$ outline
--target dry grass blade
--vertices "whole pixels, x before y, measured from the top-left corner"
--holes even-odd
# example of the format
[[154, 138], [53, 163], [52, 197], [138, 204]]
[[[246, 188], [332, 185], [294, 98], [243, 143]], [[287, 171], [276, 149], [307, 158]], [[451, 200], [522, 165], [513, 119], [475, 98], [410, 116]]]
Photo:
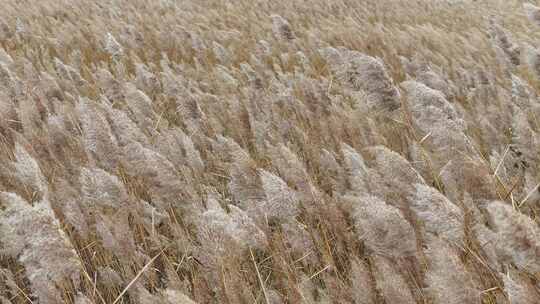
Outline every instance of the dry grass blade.
[[251, 258], [254, 265], [261, 289], [263, 293], [265, 301], [268, 304], [270, 304], [268, 296], [266, 291], [265, 284], [262, 278], [256, 261], [252, 251], [251, 248], [249, 249]]
[[127, 285], [113, 302], [112, 304], [115, 304], [122, 299], [123, 296], [129, 289], [140, 277], [151, 265], [163, 252], [165, 250], [162, 250], [147, 262], [144, 266], [137, 274]]
[[539, 187], [540, 187], [540, 183], [539, 183], [529, 191], [525, 197], [518, 205], [519, 208], [526, 203], [529, 198], [534, 194], [534, 192], [538, 191]]
[[510, 145], [508, 145], [499, 162], [493, 174], [495, 176], [497, 176], [497, 174], [501, 166], [504, 162], [506, 156], [510, 148]]

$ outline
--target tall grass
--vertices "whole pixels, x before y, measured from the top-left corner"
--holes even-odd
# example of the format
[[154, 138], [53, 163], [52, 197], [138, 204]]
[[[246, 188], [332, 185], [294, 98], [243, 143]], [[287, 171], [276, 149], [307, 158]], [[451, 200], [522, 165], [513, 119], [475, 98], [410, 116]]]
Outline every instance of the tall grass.
[[0, 303], [262, 303], [269, 304], [292, 303], [494, 303], [531, 304], [540, 302], [540, 209], [539, 174], [540, 10], [536, 1], [450, 0], [277, 1], [161, 0], [107, 0], [103, 1], [47, 0], [37, 2], [4, 0], [0, 14]]

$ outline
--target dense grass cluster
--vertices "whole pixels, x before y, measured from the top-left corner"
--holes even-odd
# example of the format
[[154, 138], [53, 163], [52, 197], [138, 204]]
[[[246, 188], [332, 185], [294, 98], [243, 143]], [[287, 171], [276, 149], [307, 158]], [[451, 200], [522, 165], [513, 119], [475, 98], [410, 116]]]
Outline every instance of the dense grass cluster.
[[514, 0], [301, 0], [281, 1], [259, 0], [110, 0], [100, 1], [66, 0], [22, 1], [4, 0], [0, 14], [0, 304], [11, 303], [149, 303], [259, 303], [454, 304], [483, 303], [540, 304], [540, 8], [537, 3]]

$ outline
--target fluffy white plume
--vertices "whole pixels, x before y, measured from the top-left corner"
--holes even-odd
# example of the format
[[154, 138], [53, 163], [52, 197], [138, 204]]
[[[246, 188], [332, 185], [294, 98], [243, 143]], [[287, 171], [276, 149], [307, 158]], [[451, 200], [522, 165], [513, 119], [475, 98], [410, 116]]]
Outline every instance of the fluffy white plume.
[[481, 226], [476, 229], [477, 236], [484, 246], [484, 249], [492, 261], [505, 265], [511, 262], [520, 269], [534, 273], [540, 271], [540, 242], [538, 238], [540, 234], [540, 230], [531, 218], [514, 210], [511, 206], [502, 202], [497, 201], [489, 203], [487, 208], [492, 226], [492, 230], [484, 228]]
[[17, 260], [24, 268], [33, 292], [37, 296], [41, 303], [58, 303], [61, 298], [61, 292], [56, 286], [67, 280], [72, 279], [77, 285], [79, 272], [82, 268], [74, 248], [65, 234], [60, 228], [60, 224], [56, 218], [47, 201], [41, 201], [33, 206], [22, 198], [13, 193], [4, 192], [0, 194], [0, 241], [3, 245], [0, 252]]
[[373, 196], [365, 196], [355, 199], [356, 203], [353, 208], [355, 209], [354, 220], [359, 239], [365, 242], [366, 246], [372, 251], [377, 254], [398, 258], [410, 257], [415, 255], [417, 250], [416, 237], [413, 227], [405, 219], [399, 210], [387, 204], [383, 201]]
[[274, 217], [278, 219], [286, 219], [288, 220], [294, 218], [298, 213], [299, 203], [295, 192], [279, 177], [260, 168], [258, 171], [266, 198], [262, 204], [254, 204], [245, 206], [249, 213], [264, 218]]
[[168, 303], [173, 304], [197, 304], [196, 302], [192, 300], [187, 296], [185, 294], [178, 290], [167, 288], [164, 292], [164, 294]]
[[511, 75], [512, 87], [512, 100], [517, 106], [523, 110], [526, 110], [530, 108], [533, 101], [533, 90], [524, 80], [513, 74]]
[[372, 280], [372, 277], [368, 268], [366, 264], [360, 260], [356, 259], [351, 262], [351, 277], [353, 296], [356, 304], [374, 304], [376, 295]]
[[341, 144], [341, 150], [344, 157], [344, 162], [347, 175], [347, 180], [349, 185], [351, 189], [354, 193], [363, 194], [367, 194], [369, 190], [368, 186], [369, 172], [367, 167], [361, 155], [357, 152], [351, 147], [345, 144]]
[[409, 208], [409, 203], [405, 201], [403, 195], [415, 193], [415, 184], [424, 184], [425, 182], [422, 177], [407, 160], [397, 153], [383, 146], [375, 146], [367, 149], [368, 154], [373, 158], [372, 163], [373, 170], [377, 173], [370, 176], [370, 183], [372, 186], [371, 193], [378, 196], [383, 197], [389, 196], [397, 199], [386, 202], [398, 208], [406, 213]]
[[211, 207], [200, 216], [199, 236], [201, 240], [201, 244], [205, 251], [203, 258], [207, 259], [212, 264], [212, 260], [226, 255], [228, 250], [239, 250], [251, 248], [263, 248], [266, 244], [267, 240], [265, 235], [256, 225], [246, 213], [234, 205], [229, 205], [230, 212], [228, 213], [224, 210], [214, 198], [209, 198], [208, 206]]
[[527, 2], [523, 4], [523, 7], [528, 18], [530, 22], [536, 25], [536, 26], [540, 26], [540, 8], [530, 3]]
[[16, 143], [14, 152], [16, 161], [13, 164], [15, 168], [15, 176], [24, 186], [28, 187], [34, 191], [38, 191], [41, 195], [45, 195], [47, 191], [47, 182], [41, 171], [40, 167], [34, 158], [25, 150], [21, 144]]
[[426, 254], [429, 262], [429, 266], [426, 277], [429, 285], [428, 292], [436, 304], [472, 304], [480, 302], [480, 290], [476, 289], [471, 275], [468, 273], [454, 248], [450, 246], [444, 241], [435, 238], [431, 238], [427, 245]]
[[391, 112], [401, 107], [400, 95], [388, 73], [381, 59], [372, 57], [355, 51], [345, 51], [341, 54], [342, 58], [340, 65], [336, 67], [337, 73], [337, 77], [343, 85], [357, 91], [363, 91], [367, 96], [367, 105], [370, 110], [378, 112], [383, 111]]
[[272, 30], [276, 38], [287, 41], [287, 40], [291, 40], [295, 39], [295, 35], [291, 28], [289, 22], [282, 17], [274, 14], [270, 16], [272, 20]]
[[113, 136], [109, 124], [98, 108], [98, 105], [89, 100], [81, 100], [77, 107], [82, 126], [83, 136], [83, 144], [89, 159], [93, 161], [97, 165], [103, 165], [109, 168], [114, 168], [117, 163], [117, 155], [118, 153], [116, 140]]
[[173, 164], [160, 154], [143, 146], [139, 143], [132, 143], [123, 148], [123, 153], [124, 159], [128, 173], [134, 177], [144, 179], [144, 184], [149, 190], [154, 204], [159, 207], [160, 211], [169, 209], [171, 206], [177, 208], [194, 207], [192, 212], [196, 212], [198, 206], [191, 204], [194, 194], [191, 188], [190, 188], [183, 183], [183, 178], [175, 168]]
[[447, 198], [434, 188], [420, 184], [416, 184], [416, 193], [410, 197], [411, 208], [423, 225], [423, 229], [427, 236], [434, 235], [455, 243], [459, 245], [463, 244], [464, 234], [464, 215], [460, 208], [448, 200]]
[[80, 183], [83, 196], [83, 200], [89, 208], [99, 208], [103, 210], [110, 209], [116, 210], [122, 207], [126, 203], [128, 196], [123, 184], [117, 177], [101, 169], [95, 168], [84, 168], [81, 170]]
[[400, 85], [407, 91], [410, 108], [414, 121], [418, 128], [426, 134], [430, 132], [433, 128], [433, 127], [441, 124], [448, 128], [458, 130], [463, 129], [463, 122], [453, 105], [449, 103], [441, 92], [433, 89], [421, 83], [414, 81], [406, 81]]
[[536, 76], [536, 78], [540, 78], [540, 51], [532, 46], [528, 46], [526, 49], [526, 58], [528, 66], [528, 68], [531, 72], [532, 74]]
[[392, 263], [388, 258], [377, 256], [373, 258], [375, 271], [374, 272], [374, 276], [376, 281], [376, 285], [378, 290], [386, 302], [387, 303], [396, 303], [411, 304], [416, 303], [410, 289], [405, 280], [402, 274], [397, 271], [395, 267], [395, 263]]
[[494, 41], [495, 46], [501, 49], [509, 62], [515, 66], [519, 66], [520, 62], [520, 50], [519, 46], [513, 43], [511, 39], [510, 34], [500, 25], [495, 20], [491, 20], [491, 34]]
[[516, 275], [512, 276], [511, 274], [502, 275], [504, 286], [505, 291], [511, 304], [531, 304], [536, 303], [540, 295], [536, 290], [532, 282], [530, 282], [529, 278], [522, 278]]
[[114, 58], [116, 58], [122, 55], [124, 51], [122, 46], [118, 43], [114, 36], [110, 33], [107, 33], [105, 39], [105, 51], [107, 51]]

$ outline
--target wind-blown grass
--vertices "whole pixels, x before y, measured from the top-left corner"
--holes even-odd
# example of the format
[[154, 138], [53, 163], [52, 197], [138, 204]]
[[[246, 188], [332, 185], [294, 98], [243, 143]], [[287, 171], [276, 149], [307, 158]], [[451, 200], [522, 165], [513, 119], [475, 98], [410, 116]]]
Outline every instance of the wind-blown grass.
[[269, 304], [292, 303], [427, 303], [540, 303], [539, 151], [540, 113], [540, 9], [536, 1], [450, 0], [277, 1], [159, 0], [64, 0], [24, 1], [4, 0], [0, 14], [0, 303], [264, 303]]

